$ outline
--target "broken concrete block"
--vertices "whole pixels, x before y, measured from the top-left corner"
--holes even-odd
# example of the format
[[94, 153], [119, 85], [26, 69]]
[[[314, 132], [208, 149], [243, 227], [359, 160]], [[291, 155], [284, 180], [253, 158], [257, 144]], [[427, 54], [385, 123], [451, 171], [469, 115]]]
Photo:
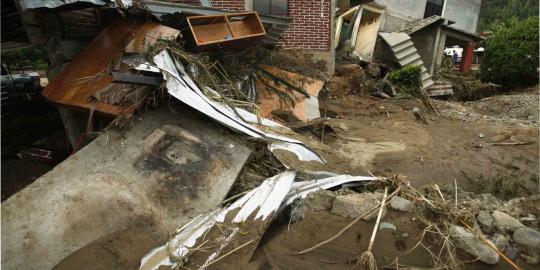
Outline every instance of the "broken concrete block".
[[395, 210], [406, 212], [410, 212], [414, 211], [414, 203], [408, 200], [398, 196], [395, 196], [390, 203], [391, 208]]
[[457, 248], [461, 249], [470, 254], [479, 260], [486, 263], [491, 264], [496, 264], [499, 260], [499, 255], [494, 251], [485, 243], [481, 240], [477, 239], [472, 233], [466, 231], [463, 227], [453, 225], [450, 230], [451, 235], [454, 240], [454, 243]]
[[305, 200], [305, 205], [311, 209], [316, 211], [321, 210], [330, 210], [332, 207], [336, 195], [334, 192], [327, 190], [323, 189], [318, 191], [308, 195], [308, 196]]
[[420, 108], [416, 107], [415, 108], [414, 106], [413, 111], [414, 116], [415, 114], [416, 120], [421, 121], [425, 124], [429, 124], [428, 123], [425, 117], [421, 112]]
[[[336, 215], [353, 218], [357, 218], [359, 216], [364, 214], [370, 209], [375, 206], [380, 205], [382, 198], [382, 194], [376, 193], [364, 192], [366, 193], [356, 193], [345, 195], [340, 195], [335, 198], [331, 212]], [[377, 211], [374, 211], [374, 213], [362, 219], [368, 221], [377, 217]], [[386, 206], [383, 209], [382, 217], [384, 217], [386, 213]]]
[[507, 232], [513, 232], [519, 228], [525, 227], [523, 224], [516, 219], [501, 211], [497, 210], [493, 211], [492, 216], [495, 225], [499, 230]]

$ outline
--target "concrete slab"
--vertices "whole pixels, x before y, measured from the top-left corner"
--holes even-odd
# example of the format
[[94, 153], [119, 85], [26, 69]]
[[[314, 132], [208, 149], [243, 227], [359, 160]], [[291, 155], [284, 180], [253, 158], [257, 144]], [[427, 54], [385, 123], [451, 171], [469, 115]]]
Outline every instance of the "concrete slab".
[[107, 131], [87, 146], [21, 191], [2, 203], [2, 269], [51, 269], [67, 256], [104, 236], [142, 222], [154, 223], [157, 231], [165, 239], [183, 224], [206, 210], [216, 208], [225, 197], [251, 152], [248, 148], [229, 136], [227, 130], [213, 125], [204, 117], [186, 108], [176, 115], [165, 108], [144, 113], [140, 119], [134, 121], [132, 128], [126, 131]]

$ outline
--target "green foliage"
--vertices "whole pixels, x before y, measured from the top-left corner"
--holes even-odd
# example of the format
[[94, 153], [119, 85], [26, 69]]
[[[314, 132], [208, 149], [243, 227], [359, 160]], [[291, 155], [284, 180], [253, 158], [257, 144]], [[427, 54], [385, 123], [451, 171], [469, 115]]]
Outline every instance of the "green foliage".
[[537, 16], [539, 11], [539, 4], [538, 0], [483, 0], [481, 5], [480, 16], [478, 24], [478, 31], [485, 31], [494, 30], [495, 27], [511, 18], [524, 19], [533, 16]]
[[421, 70], [420, 66], [406, 65], [400, 69], [390, 72], [388, 79], [390, 81], [399, 87], [400, 91], [410, 95], [414, 96], [418, 95], [421, 83], [420, 78]]
[[539, 59], [538, 51], [539, 49], [539, 26], [538, 28], [539, 18], [536, 16], [521, 20], [512, 20], [506, 23], [500, 25], [496, 28], [492, 37], [487, 41], [485, 55], [480, 68], [480, 78], [485, 81], [493, 82], [510, 88], [533, 85], [538, 83], [538, 74], [537, 70]]
[[44, 48], [40, 47], [30, 47], [11, 51], [7, 52], [2, 52], [1, 59], [2, 57], [2, 63], [9, 65], [10, 69], [15, 70], [19, 68], [31, 66], [36, 70], [44, 70], [48, 69], [48, 64], [46, 52]]

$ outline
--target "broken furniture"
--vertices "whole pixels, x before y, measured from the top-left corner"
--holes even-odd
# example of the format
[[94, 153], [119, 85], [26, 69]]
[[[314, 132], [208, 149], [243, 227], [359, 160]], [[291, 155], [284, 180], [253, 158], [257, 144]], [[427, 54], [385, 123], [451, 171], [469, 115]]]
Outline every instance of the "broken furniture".
[[149, 93], [137, 95], [137, 99], [131, 101], [126, 104], [110, 103], [106, 100], [96, 99], [96, 93], [114, 84], [109, 72], [119, 67], [125, 49], [129, 53], [141, 53], [160, 38], [167, 39], [178, 37], [179, 31], [168, 27], [153, 23], [140, 22], [133, 19], [124, 18], [108, 26], [48, 84], [43, 91], [43, 95], [50, 101], [56, 105], [85, 111], [94, 110], [98, 113], [111, 116], [115, 116], [133, 111]]
[[244, 12], [240, 13], [232, 13], [220, 15], [198, 16], [191, 16], [187, 17], [187, 23], [189, 28], [183, 31], [183, 35], [188, 45], [193, 46], [198, 50], [205, 50], [214, 48], [219, 45], [219, 47], [231, 49], [237, 49], [263, 37], [266, 33], [257, 12]]

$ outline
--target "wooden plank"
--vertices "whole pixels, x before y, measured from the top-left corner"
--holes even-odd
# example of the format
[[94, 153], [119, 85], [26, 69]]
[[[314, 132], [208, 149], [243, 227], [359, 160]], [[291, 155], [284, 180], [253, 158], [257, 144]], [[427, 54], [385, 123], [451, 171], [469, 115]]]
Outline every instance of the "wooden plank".
[[[43, 95], [50, 101], [58, 105], [85, 110], [95, 109], [97, 113], [113, 116], [128, 112], [133, 109], [131, 106], [120, 106], [101, 103], [90, 97], [111, 83], [112, 79], [106, 71], [109, 64], [113, 59], [117, 59], [121, 55], [125, 45], [132, 39], [146, 40], [145, 46], [142, 41], [137, 43], [144, 47], [156, 42], [157, 38], [166, 38], [165, 33], [170, 37], [174, 37], [178, 35], [180, 31], [157, 24], [138, 22], [133, 19], [125, 18], [113, 23], [107, 27], [62, 70], [43, 90]], [[138, 45], [133, 48], [142, 48]]]

